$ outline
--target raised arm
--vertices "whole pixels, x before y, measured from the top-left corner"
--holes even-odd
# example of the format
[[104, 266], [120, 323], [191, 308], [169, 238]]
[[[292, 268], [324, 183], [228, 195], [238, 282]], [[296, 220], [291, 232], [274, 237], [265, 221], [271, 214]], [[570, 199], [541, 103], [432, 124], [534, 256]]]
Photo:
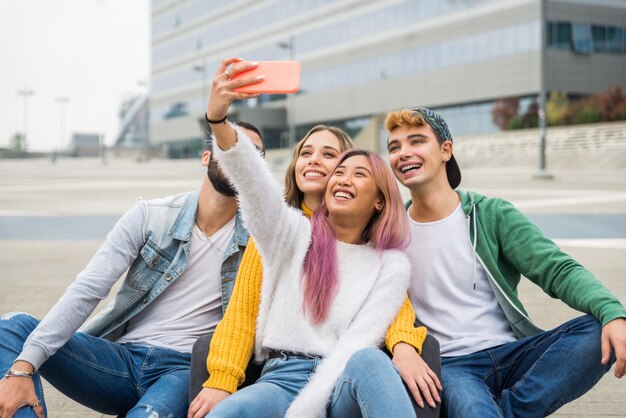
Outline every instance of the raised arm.
[[260, 82], [262, 78], [251, 77], [243, 78], [236, 80], [230, 80], [233, 75], [256, 67], [256, 63], [243, 61], [241, 58], [230, 58], [222, 61], [216, 72], [212, 82], [212, 86], [207, 108], [206, 116], [211, 126], [216, 142], [220, 149], [226, 150], [233, 146], [237, 141], [237, 137], [234, 129], [226, 120], [228, 110], [233, 101], [253, 98], [258, 96], [258, 94], [247, 94], [234, 92], [233, 90], [239, 87]]
[[[276, 251], [277, 244], [286, 249], [297, 241], [307, 240], [307, 233], [302, 231], [310, 231], [310, 223], [301, 213], [285, 203], [281, 188], [276, 181], [265, 161], [261, 156], [245, 133], [234, 125], [225, 120], [212, 125], [214, 144], [213, 151], [225, 174], [237, 190], [242, 217], [247, 228], [250, 232], [265, 263], [273, 265], [275, 258], [283, 258], [291, 256], [286, 251]], [[207, 113], [207, 118], [223, 118], [232, 100], [256, 97], [255, 95], [236, 93], [231, 90], [240, 86], [253, 83], [259, 79], [244, 79], [230, 81], [224, 71], [231, 75], [254, 67], [254, 64], [240, 61], [231, 62], [232, 58], [223, 62], [214, 78]]]

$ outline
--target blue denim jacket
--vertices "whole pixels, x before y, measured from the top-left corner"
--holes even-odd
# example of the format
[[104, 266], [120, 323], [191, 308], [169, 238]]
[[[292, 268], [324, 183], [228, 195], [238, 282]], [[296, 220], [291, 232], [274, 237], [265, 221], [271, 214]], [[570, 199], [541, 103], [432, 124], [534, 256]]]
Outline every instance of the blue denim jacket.
[[[145, 201], [147, 213], [143, 230], [144, 244], [135, 260], [130, 267], [122, 285], [113, 302], [83, 327], [81, 331], [97, 336], [115, 340], [125, 333], [128, 321], [148, 306], [172, 283], [184, 272], [187, 264], [191, 235], [195, 221], [199, 192], [189, 192], [165, 198]], [[239, 265], [249, 237], [247, 230], [243, 227], [239, 212], [237, 213], [234, 234], [225, 253], [221, 269], [222, 289], [222, 309], [225, 310], [232, 292]]]

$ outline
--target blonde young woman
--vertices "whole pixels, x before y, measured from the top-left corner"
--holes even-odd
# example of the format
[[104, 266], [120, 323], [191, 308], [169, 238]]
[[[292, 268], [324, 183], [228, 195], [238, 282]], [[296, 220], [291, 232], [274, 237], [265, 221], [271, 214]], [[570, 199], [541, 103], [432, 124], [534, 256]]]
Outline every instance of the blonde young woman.
[[[210, 377], [201, 393], [193, 401], [190, 408], [189, 416], [202, 416], [234, 391], [243, 382], [245, 369], [251, 356], [255, 333], [254, 325], [258, 313], [259, 299], [261, 291], [261, 258], [251, 240], [244, 256], [229, 307], [213, 338], [208, 363]], [[326, 185], [334, 170], [341, 152], [354, 146], [346, 133], [337, 128], [320, 125], [312, 129], [295, 147], [293, 158], [286, 174], [286, 200], [289, 205], [300, 209], [308, 217], [322, 204]], [[405, 346], [414, 353], [420, 351], [425, 332], [423, 328], [413, 328], [414, 315], [410, 303], [406, 303], [389, 330], [386, 341], [389, 349]], [[438, 398], [437, 390], [438, 380], [428, 367], [422, 367], [423, 377], [419, 376], [425, 385], [422, 389], [426, 400], [432, 405]], [[225, 90], [234, 96], [226, 84], [221, 70], [214, 80], [213, 92], [219, 94]], [[405, 381], [417, 382], [416, 372], [404, 373]], [[224, 66], [233, 62], [225, 61]], [[432, 386], [432, 395], [428, 383]]]

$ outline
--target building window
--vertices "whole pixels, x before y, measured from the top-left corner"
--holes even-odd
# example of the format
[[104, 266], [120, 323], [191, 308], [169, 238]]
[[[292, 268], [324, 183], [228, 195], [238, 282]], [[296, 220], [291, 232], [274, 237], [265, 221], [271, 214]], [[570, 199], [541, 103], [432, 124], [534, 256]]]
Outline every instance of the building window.
[[600, 26], [592, 25], [593, 48], [594, 52], [599, 53], [607, 52], [606, 41], [606, 26]]
[[593, 43], [592, 39], [591, 26], [586, 23], [573, 23], [573, 39], [572, 41], [573, 51], [580, 54], [591, 54], [593, 51]]
[[556, 22], [555, 26], [556, 31], [555, 36], [556, 40], [555, 45], [556, 49], [563, 50], [571, 50], [572, 38], [572, 26], [570, 22]]
[[185, 102], [177, 102], [172, 104], [169, 110], [164, 114], [163, 119], [170, 119], [188, 115], [188, 108], [187, 110], [188, 104]]
[[624, 29], [615, 27], [607, 27], [607, 40], [606, 44], [607, 48], [607, 52], [611, 54], [623, 54], [625, 45], [623, 44], [624, 38]]

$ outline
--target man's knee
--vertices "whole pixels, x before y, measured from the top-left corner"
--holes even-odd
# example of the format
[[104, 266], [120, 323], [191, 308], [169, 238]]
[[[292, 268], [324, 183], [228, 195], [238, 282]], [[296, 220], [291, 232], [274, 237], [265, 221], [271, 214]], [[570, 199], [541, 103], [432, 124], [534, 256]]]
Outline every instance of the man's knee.
[[25, 340], [36, 327], [39, 322], [36, 318], [29, 314], [22, 312], [13, 312], [3, 315], [0, 319], [0, 331], [3, 335], [3, 341], [11, 338], [16, 339], [14, 338]]
[[589, 314], [573, 319], [569, 322], [571, 328], [576, 328], [580, 329], [584, 332], [594, 335], [600, 335], [602, 330], [602, 324], [593, 316]]
[[0, 317], [0, 326], [4, 326], [8, 324], [26, 325], [30, 324], [34, 324], [36, 325], [39, 321], [35, 317], [30, 314], [23, 312], [15, 311], [17, 312], [10, 312], [5, 314]]
[[600, 356], [601, 350], [601, 341], [602, 325], [596, 318], [590, 315], [585, 315], [574, 319], [565, 324], [566, 328], [565, 332], [574, 340], [570, 340], [570, 361], [573, 360], [572, 356], [577, 357], [581, 360], [587, 358], [596, 358]]
[[161, 409], [148, 404], [149, 405], [143, 405], [139, 407], [133, 408], [129, 413], [125, 415], [125, 418], [177, 418], [177, 411], [169, 411]]
[[501, 416], [493, 395], [485, 384], [479, 379], [462, 377], [457, 375], [442, 382], [443, 386], [443, 390], [441, 394], [443, 415], [447, 417], [467, 417], [471, 416], [490, 417], [496, 417]]

